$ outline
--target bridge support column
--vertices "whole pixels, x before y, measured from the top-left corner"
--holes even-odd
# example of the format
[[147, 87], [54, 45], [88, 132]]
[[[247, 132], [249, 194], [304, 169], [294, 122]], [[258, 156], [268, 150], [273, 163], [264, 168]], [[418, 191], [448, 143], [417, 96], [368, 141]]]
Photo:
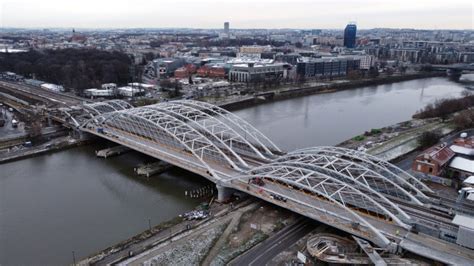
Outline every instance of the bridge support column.
[[223, 202], [228, 201], [231, 197], [234, 191], [234, 189], [222, 186], [223, 185], [216, 184], [217, 192], [218, 193], [217, 197], [217, 201], [219, 202]]

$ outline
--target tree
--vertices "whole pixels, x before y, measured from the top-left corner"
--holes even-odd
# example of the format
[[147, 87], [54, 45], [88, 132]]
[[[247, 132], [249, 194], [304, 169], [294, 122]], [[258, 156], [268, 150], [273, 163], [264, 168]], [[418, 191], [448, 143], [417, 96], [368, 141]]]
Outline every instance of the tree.
[[453, 122], [457, 129], [461, 130], [463, 129], [470, 128], [474, 127], [474, 110], [464, 110], [458, 114], [453, 118]]
[[160, 87], [165, 88], [172, 88], [173, 86], [173, 82], [172, 84], [171, 80], [167, 79], [161, 79], [159, 83]]
[[441, 136], [441, 134], [437, 131], [429, 131], [422, 133], [418, 138], [418, 144], [423, 148], [429, 147], [435, 145], [440, 140]]
[[379, 76], [379, 72], [377, 67], [370, 67], [368, 74], [370, 78], [375, 78]]
[[120, 84], [126, 84], [129, 79], [129, 73], [128, 69], [131, 64], [131, 60], [126, 54], [118, 52], [109, 52], [92, 49], [61, 49], [59, 50], [45, 50], [40, 52], [33, 50], [23, 53], [0, 54], [0, 72], [5, 71], [11, 71], [29, 77], [33, 77], [44, 81], [63, 85], [67, 88], [73, 88], [81, 90], [99, 86], [103, 83], [107, 83], [112, 82]]
[[31, 113], [26, 116], [25, 117], [25, 130], [28, 135], [28, 137], [34, 140], [41, 136], [42, 128], [42, 119], [40, 115], [35, 113]]

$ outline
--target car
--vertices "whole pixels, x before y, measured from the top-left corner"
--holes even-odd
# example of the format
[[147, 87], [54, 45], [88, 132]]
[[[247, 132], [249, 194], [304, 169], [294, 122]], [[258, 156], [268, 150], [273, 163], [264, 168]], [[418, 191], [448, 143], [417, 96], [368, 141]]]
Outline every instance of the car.
[[9, 112], [13, 112], [14, 111], [13, 108], [9, 107], [11, 108], [8, 108], [8, 110]]
[[284, 197], [279, 195], [274, 194], [270, 194], [270, 197], [273, 199], [284, 202], [287, 202], [287, 198]]

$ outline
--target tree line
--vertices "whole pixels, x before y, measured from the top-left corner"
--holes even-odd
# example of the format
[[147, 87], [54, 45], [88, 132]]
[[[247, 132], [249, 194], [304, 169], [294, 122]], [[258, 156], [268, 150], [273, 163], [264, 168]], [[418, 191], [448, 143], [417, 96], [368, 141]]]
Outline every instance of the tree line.
[[462, 98], [454, 98], [444, 99], [438, 100], [433, 103], [428, 105], [424, 108], [416, 113], [412, 118], [417, 118], [421, 119], [439, 117], [445, 120], [449, 115], [462, 110], [467, 109], [474, 106], [474, 94], [469, 93], [464, 91]]
[[79, 90], [91, 88], [96, 88], [105, 83], [116, 83], [120, 85], [128, 83], [130, 78], [130, 67], [132, 63], [131, 59], [125, 54], [117, 51], [111, 52], [103, 51], [95, 49], [63, 49], [59, 50], [43, 50], [41, 51], [33, 50], [23, 53], [6, 53], [0, 54], [0, 72], [7, 71], [11, 71], [29, 78], [33, 78], [56, 84], [62, 85], [66, 88], [73, 88]]

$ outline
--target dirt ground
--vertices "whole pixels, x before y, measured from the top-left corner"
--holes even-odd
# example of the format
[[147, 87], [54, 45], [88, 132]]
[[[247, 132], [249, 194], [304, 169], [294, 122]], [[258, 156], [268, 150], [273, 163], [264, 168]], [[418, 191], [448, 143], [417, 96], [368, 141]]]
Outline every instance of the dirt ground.
[[240, 246], [247, 241], [254, 235], [257, 230], [264, 234], [269, 234], [280, 227], [282, 227], [283, 223], [287, 223], [290, 221], [285, 221], [292, 215], [287, 212], [273, 206], [267, 204], [264, 204], [252, 212], [248, 212], [243, 215], [236, 231], [232, 233], [229, 237], [229, 246], [233, 248]]
[[262, 202], [255, 209], [248, 211], [242, 215], [238, 224], [229, 235], [226, 243], [220, 250], [218, 254], [212, 262], [211, 265], [224, 265], [239, 255], [243, 253], [267, 238], [274, 232], [282, 228], [296, 219], [296, 216], [290, 212], [281, 208]]

